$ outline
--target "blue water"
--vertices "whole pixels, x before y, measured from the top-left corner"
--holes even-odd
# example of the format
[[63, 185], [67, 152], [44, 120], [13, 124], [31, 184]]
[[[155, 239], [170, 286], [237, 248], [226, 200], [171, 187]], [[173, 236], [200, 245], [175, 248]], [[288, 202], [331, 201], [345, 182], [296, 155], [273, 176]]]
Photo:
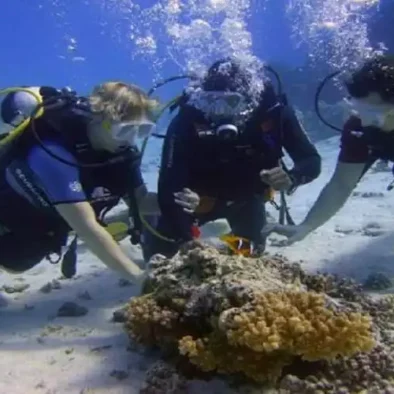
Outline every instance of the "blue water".
[[[158, 77], [151, 68], [152, 59], [147, 56], [132, 57], [135, 47], [129, 38], [131, 18], [118, 12], [110, 12], [111, 6], [110, 1], [96, 0], [74, 1], [66, 0], [14, 0], [2, 2], [0, 6], [0, 33], [1, 63], [0, 88], [15, 85], [36, 85], [71, 86], [81, 94], [88, 93], [95, 84], [108, 80], [121, 80], [133, 82], [147, 89], [152, 86], [153, 80]], [[305, 46], [297, 47], [291, 39], [291, 29], [300, 21], [290, 20], [284, 9], [290, 0], [250, 0], [252, 15], [246, 19], [246, 30], [251, 33], [253, 42], [252, 49], [254, 55], [265, 61], [284, 64], [290, 67], [303, 65], [307, 61], [308, 50]], [[152, 140], [149, 147], [144, 169], [155, 172], [159, 163], [160, 145], [162, 141]], [[161, 100], [166, 101], [180, 92], [184, 82], [177, 82], [163, 88], [158, 93]], [[175, 62], [167, 62], [161, 73], [162, 78], [177, 75], [182, 71]], [[136, 3], [148, 8], [158, 2], [151, 0], [126, 1], [119, 0], [118, 4], [127, 4]], [[160, 37], [161, 32], [157, 23], [152, 25], [151, 33], [159, 41], [165, 37]], [[162, 122], [159, 127], [165, 132], [166, 122]], [[327, 43], [331, 34], [326, 34]], [[322, 0], [316, 0], [317, 5]], [[70, 49], [70, 44], [76, 47]]]
[[[85, 90], [94, 84], [107, 79], [115, 78], [135, 81], [145, 87], [150, 87], [153, 75], [147, 70], [145, 59], [131, 60], [131, 47], [127, 43], [126, 35], [122, 38], [122, 42], [111, 36], [122, 22], [121, 18], [101, 11], [99, 6], [90, 4], [100, 4], [100, 0], [89, 2], [69, 1], [64, 18], [55, 15], [58, 9], [53, 0], [30, 1], [26, 0], [15, 0], [5, 2], [0, 5], [1, 16], [0, 33], [0, 45], [2, 56], [2, 72], [0, 76], [0, 86], [25, 83], [71, 85], [79, 90]], [[248, 24], [248, 29], [253, 33], [255, 54], [261, 58], [281, 60], [295, 64], [300, 63], [305, 55], [291, 45], [288, 28], [289, 24], [282, 11], [285, 0], [274, 0], [269, 7], [269, 13], [264, 13], [264, 21], [259, 13], [254, 14]], [[76, 37], [78, 44], [78, 53], [86, 57], [86, 62], [74, 62], [69, 59], [59, 59], [60, 55], [67, 55], [65, 35]], [[166, 69], [168, 76], [180, 71], [175, 64]], [[153, 2], [140, 0], [136, 2], [146, 5]], [[64, 25], [59, 27], [63, 19]]]

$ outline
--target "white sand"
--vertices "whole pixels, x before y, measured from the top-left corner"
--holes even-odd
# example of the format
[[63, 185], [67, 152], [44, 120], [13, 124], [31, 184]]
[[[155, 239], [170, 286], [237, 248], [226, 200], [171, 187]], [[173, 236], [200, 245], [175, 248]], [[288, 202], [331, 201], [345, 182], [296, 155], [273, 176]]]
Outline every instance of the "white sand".
[[[0, 394], [69, 393], [102, 393], [131, 394], [138, 393], [146, 370], [155, 358], [138, 349], [127, 350], [129, 342], [121, 324], [111, 322], [113, 311], [121, 307], [138, 290], [133, 286], [120, 287], [118, 276], [107, 269], [82, 247], [79, 255], [78, 276], [70, 280], [60, 280], [61, 288], [47, 293], [41, 292], [39, 288], [60, 276], [59, 266], [45, 262], [23, 275], [0, 274], [0, 288], [4, 285], [27, 284], [28, 288], [21, 293], [8, 294], [0, 293]], [[293, 260], [303, 259], [305, 268], [312, 270], [326, 270], [343, 273], [363, 279], [371, 272], [382, 271], [394, 277], [394, 234], [393, 230], [394, 196], [384, 190], [393, 177], [388, 173], [369, 173], [356, 191], [383, 193], [380, 197], [353, 197], [337, 216], [305, 241], [286, 248], [268, 247], [273, 253], [278, 251]], [[333, 170], [338, 142], [334, 139], [318, 146], [324, 161], [323, 175], [312, 184], [299, 189], [295, 196], [288, 200], [297, 223], [303, 217]], [[73, 301], [88, 308], [88, 314], [80, 317], [55, 317], [60, 306], [67, 301]], [[209, 394], [230, 392], [223, 383], [217, 381], [209, 383], [195, 382], [191, 385], [191, 392]], [[121, 244], [134, 259], [141, 259], [139, 248], [131, 248], [127, 241]], [[113, 370], [125, 371], [125, 379], [120, 380], [110, 374]], [[224, 225], [214, 225], [204, 233], [209, 235], [223, 229]], [[79, 295], [87, 290], [92, 300], [79, 299]]]

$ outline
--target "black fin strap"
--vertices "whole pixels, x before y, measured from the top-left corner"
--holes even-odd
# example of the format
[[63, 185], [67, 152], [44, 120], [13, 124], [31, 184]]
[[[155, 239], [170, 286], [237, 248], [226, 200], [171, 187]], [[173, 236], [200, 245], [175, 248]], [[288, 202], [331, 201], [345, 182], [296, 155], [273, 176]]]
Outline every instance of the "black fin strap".
[[78, 237], [76, 234], [75, 236], [69, 247], [62, 260], [61, 271], [64, 277], [68, 278], [68, 279], [73, 277], [76, 273], [77, 253], [77, 245]]

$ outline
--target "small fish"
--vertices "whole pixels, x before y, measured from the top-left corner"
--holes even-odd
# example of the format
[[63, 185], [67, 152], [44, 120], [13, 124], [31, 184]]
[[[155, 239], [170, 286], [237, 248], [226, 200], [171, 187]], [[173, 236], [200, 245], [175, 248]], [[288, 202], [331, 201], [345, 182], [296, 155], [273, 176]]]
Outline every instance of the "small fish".
[[253, 247], [253, 243], [249, 240], [245, 238], [235, 236], [230, 234], [226, 234], [219, 237], [219, 239], [225, 243], [234, 254], [241, 255], [245, 257], [249, 257], [253, 255], [254, 248]]

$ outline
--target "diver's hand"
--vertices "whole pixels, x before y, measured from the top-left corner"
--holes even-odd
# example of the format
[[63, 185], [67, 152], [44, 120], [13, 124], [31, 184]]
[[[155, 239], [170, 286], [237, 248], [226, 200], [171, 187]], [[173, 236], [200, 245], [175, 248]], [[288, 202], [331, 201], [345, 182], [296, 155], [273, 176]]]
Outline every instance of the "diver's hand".
[[137, 287], [138, 291], [140, 294], [144, 286], [146, 280], [148, 276], [148, 270], [139, 270], [141, 271], [137, 274], [133, 275], [133, 279], [132, 280], [133, 284]]
[[187, 188], [184, 188], [182, 191], [174, 193], [175, 201], [175, 203], [182, 207], [185, 212], [190, 213], [194, 213], [194, 212], [197, 208], [198, 207], [200, 202], [200, 198], [198, 194], [194, 192]]
[[277, 167], [267, 170], [262, 170], [260, 173], [260, 177], [262, 181], [270, 186], [277, 191], [285, 191], [289, 189], [292, 185], [292, 181], [290, 177], [285, 170], [281, 167]]
[[308, 234], [314, 230], [309, 227], [302, 225], [288, 225], [272, 224], [268, 224], [263, 228], [262, 233], [263, 237], [268, 237], [272, 233], [276, 233], [284, 236], [288, 238], [287, 239], [276, 243], [276, 246], [288, 246], [303, 240]]

